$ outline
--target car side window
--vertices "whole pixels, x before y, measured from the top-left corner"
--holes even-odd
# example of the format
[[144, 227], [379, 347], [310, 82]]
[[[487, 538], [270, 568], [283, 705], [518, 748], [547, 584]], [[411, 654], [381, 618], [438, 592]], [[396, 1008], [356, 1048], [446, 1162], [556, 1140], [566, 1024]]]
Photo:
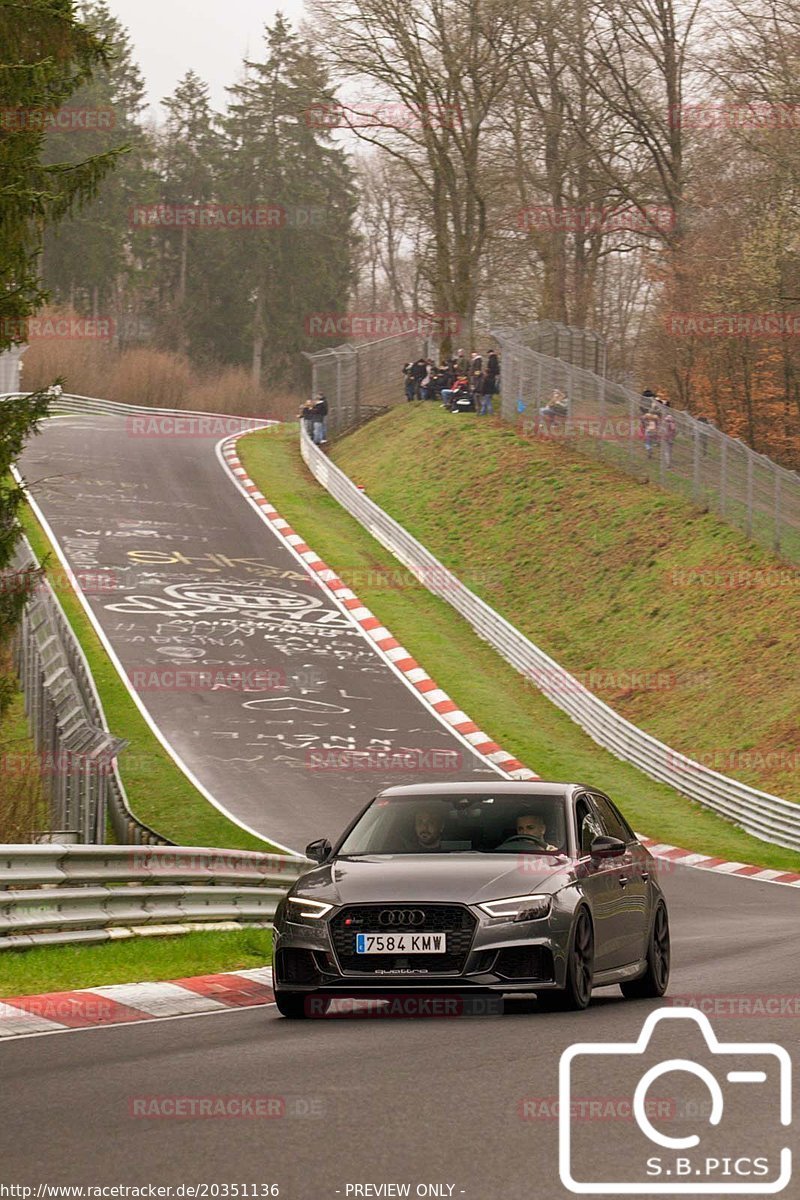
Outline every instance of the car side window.
[[577, 834], [577, 843], [580, 855], [584, 856], [589, 854], [591, 845], [595, 838], [603, 833], [600, 822], [587, 796], [580, 796], [576, 802], [575, 809], [575, 814]]
[[594, 793], [592, 799], [603, 826], [602, 833], [616, 838], [627, 843], [635, 839], [635, 835], [615, 807], [606, 796]]

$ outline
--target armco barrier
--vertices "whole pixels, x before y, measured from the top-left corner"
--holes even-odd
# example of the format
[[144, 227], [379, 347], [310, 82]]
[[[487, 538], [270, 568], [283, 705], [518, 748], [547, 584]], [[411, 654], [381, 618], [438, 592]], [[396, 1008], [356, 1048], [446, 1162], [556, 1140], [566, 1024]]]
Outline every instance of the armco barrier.
[[[42, 764], [42, 775], [50, 803], [50, 828], [72, 833], [79, 842], [104, 843], [107, 817], [119, 842], [134, 844], [172, 844], [132, 814], [117, 766], [117, 755], [126, 743], [111, 734], [86, 658], [49, 582], [42, 576], [24, 611], [13, 638], [14, 659], [25, 701], [25, 707], [36, 749]], [[17, 547], [14, 565], [17, 571], [35, 570], [40, 567], [27, 540], [23, 537]]]
[[468, 588], [407, 531], [360, 490], [308, 437], [300, 424], [301, 454], [316, 479], [355, 519], [417, 577], [429, 591], [446, 601], [470, 623], [474, 631], [603, 747], [646, 774], [720, 814], [759, 839], [800, 851], [800, 806], [727, 777], [675, 751], [632, 724], [602, 701]]
[[188, 847], [111, 847], [34, 844], [0, 846], [0, 950], [33, 945], [114, 940], [138, 934], [178, 933], [197, 928], [232, 928], [271, 924], [278, 902], [294, 881], [313, 865], [303, 858], [242, 851]]

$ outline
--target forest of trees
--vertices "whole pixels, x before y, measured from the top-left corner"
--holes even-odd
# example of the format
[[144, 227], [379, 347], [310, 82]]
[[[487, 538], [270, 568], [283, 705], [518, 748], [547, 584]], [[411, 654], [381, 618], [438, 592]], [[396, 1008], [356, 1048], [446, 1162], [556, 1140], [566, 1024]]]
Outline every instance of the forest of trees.
[[[796, 335], [760, 334], [759, 317], [800, 312], [798, 175], [800, 0], [722, 0], [714, 5], [658, 0], [423, 0], [413, 7], [390, 0], [308, 0], [309, 25], [296, 32], [279, 15], [230, 88], [225, 112], [213, 112], [207, 84], [190, 70], [162, 103], [159, 120], [145, 119], [145, 87], [127, 33], [103, 0], [82, 5], [83, 18], [111, 45], [112, 57], [69, 102], [114, 110], [114, 129], [50, 135], [52, 160], [129, 147], [93, 201], [46, 237], [42, 274], [54, 302], [84, 313], [114, 316], [120, 346], [148, 344], [203, 365], [240, 366], [260, 385], [302, 380], [302, 351], [332, 343], [308, 333], [307, 314], [322, 312], [460, 313], [468, 331], [549, 319], [591, 328], [607, 338], [612, 373], [629, 383], [656, 386], [684, 406], [788, 465], [800, 464], [800, 363]], [[211, 205], [278, 206], [288, 217], [280, 226], [243, 233], [132, 222], [130, 211]], [[699, 314], [755, 315], [756, 333], [707, 333], [672, 317]]]

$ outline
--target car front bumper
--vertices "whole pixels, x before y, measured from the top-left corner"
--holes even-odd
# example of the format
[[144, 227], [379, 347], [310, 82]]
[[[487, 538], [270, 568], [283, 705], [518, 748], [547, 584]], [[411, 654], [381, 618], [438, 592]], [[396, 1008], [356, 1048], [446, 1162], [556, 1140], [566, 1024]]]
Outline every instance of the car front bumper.
[[332, 934], [332, 922], [343, 912], [341, 907], [320, 921], [290, 921], [283, 912], [276, 915], [274, 942], [274, 985], [282, 991], [301, 993], [318, 992], [361, 995], [403, 991], [481, 991], [507, 993], [536, 991], [564, 987], [572, 913], [554, 903], [548, 918], [520, 922], [490, 918], [474, 905], [458, 905], [475, 919], [475, 927], [461, 968], [443, 972], [432, 969], [399, 966], [387, 960], [387, 966], [356, 971], [343, 964]]

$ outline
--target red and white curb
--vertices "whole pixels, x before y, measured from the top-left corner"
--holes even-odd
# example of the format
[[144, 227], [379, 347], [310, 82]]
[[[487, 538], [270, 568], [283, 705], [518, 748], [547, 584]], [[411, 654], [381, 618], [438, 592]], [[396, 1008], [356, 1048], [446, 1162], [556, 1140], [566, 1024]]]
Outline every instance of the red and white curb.
[[504, 750], [474, 723], [436, 683], [381, 622], [276, 510], [246, 473], [236, 451], [236, 442], [239, 434], [222, 445], [222, 455], [238, 486], [257, 507], [268, 526], [302, 563], [306, 569], [350, 617], [355, 624], [371, 641], [374, 649], [412, 685], [422, 703], [428, 706], [471, 746], [473, 751], [513, 779], [539, 779], [538, 775]]
[[79, 990], [0, 999], [0, 1039], [60, 1032], [75, 1029], [126, 1024], [178, 1016], [195, 1015], [269, 1004], [274, 1001], [271, 966], [167, 981], [119, 984]]
[[800, 873], [788, 872], [725, 860], [718, 857], [700, 854], [638, 835], [642, 843], [659, 862], [662, 874], [668, 869], [668, 864], [711, 871], [736, 877], [752, 879], [762, 882], [777, 883], [785, 886], [800, 887]]
[[[238, 487], [257, 507], [268, 526], [330, 593], [372, 641], [374, 648], [412, 683], [420, 699], [451, 724], [454, 730], [467, 740], [478, 753], [515, 779], [537, 779], [541, 777], [497, 745], [469, 719], [413, 658], [393, 637], [390, 632], [291, 527], [249, 477], [238, 456], [236, 446], [240, 433], [222, 443], [222, 455]], [[800, 885], [800, 874], [759, 867], [700, 854], [638, 835], [654, 857], [666, 864], [712, 871], [732, 876], [796, 887]]]

